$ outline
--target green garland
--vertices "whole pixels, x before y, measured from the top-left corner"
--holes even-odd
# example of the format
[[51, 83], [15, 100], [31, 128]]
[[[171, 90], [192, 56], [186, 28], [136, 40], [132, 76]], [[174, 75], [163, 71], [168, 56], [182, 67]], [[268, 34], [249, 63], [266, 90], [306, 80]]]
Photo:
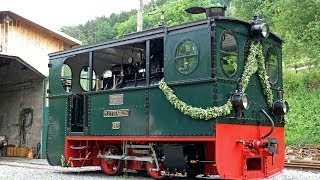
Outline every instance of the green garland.
[[164, 82], [164, 79], [162, 79], [159, 84], [159, 88], [162, 90], [165, 95], [167, 100], [177, 109], [181, 111], [184, 114], [196, 119], [203, 119], [207, 120], [218, 117], [219, 116], [223, 116], [231, 113], [232, 106], [230, 98], [225, 105], [218, 107], [209, 107], [205, 109], [197, 107], [193, 107], [180, 100], [174, 93], [172, 89]]
[[[225, 104], [221, 106], [217, 107], [208, 107], [205, 109], [198, 107], [194, 107], [182, 101], [175, 95], [173, 90], [169, 87], [163, 79], [159, 83], [159, 87], [163, 92], [166, 98], [175, 108], [179, 110], [184, 114], [189, 116], [195, 119], [203, 119], [207, 120], [221, 116], [227, 115], [231, 113], [232, 107], [231, 99], [229, 98]], [[251, 76], [258, 70], [254, 67], [258, 66], [259, 75], [262, 86], [264, 90], [264, 94], [266, 95], [268, 105], [271, 106], [273, 100], [271, 88], [266, 71], [265, 64], [265, 60], [262, 53], [262, 47], [260, 43], [253, 43], [250, 48], [250, 53], [247, 59], [244, 70], [241, 79], [243, 93], [248, 86]]]
[[[266, 96], [266, 100], [269, 107], [272, 107], [273, 100], [273, 96], [270, 83], [269, 82], [269, 78], [266, 71], [265, 63], [265, 59], [262, 52], [262, 45], [259, 43], [255, 43], [251, 45], [250, 49], [250, 53], [247, 59], [247, 61], [245, 65], [244, 71], [242, 75], [241, 81], [242, 85], [242, 91], [244, 92], [246, 88], [249, 83], [251, 76], [258, 70], [258, 72], [261, 84], [263, 88], [264, 95]], [[254, 67], [258, 67], [258, 69], [254, 68]]]
[[257, 55], [259, 55], [258, 66], [258, 72], [260, 79], [261, 84], [263, 88], [264, 95], [265, 95], [268, 106], [271, 108], [273, 103], [273, 94], [271, 88], [271, 86], [269, 82], [269, 77], [268, 77], [265, 65], [265, 59], [262, 53], [262, 48], [263, 47], [259, 46], [260, 50], [259, 48], [260, 53]]
[[248, 56], [244, 69], [241, 79], [242, 88], [242, 92], [246, 92], [245, 91], [249, 83], [251, 77], [257, 70], [257, 68], [254, 68], [258, 65], [257, 63], [259, 55], [261, 50], [259, 47], [262, 47], [255, 44], [251, 44], [249, 52], [251, 53]]

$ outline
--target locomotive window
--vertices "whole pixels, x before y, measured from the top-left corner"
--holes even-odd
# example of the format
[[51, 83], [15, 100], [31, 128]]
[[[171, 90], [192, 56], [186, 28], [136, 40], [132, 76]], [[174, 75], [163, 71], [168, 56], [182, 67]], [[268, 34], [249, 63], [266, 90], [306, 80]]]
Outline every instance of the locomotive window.
[[274, 47], [270, 47], [267, 49], [266, 64], [266, 68], [270, 83], [273, 84], [275, 84], [277, 82], [278, 76], [278, 55], [276, 49], [272, 48]]
[[[82, 69], [80, 75], [80, 84], [83, 90], [88, 91], [90, 90], [89, 85], [89, 67], [85, 67], [83, 68]], [[96, 81], [95, 83], [95, 81], [96, 77], [94, 69], [92, 75], [93, 80], [92, 78], [93, 82], [92, 80], [92, 86], [91, 90], [93, 90], [95, 86]]]
[[67, 64], [63, 64], [62, 68], [61, 69], [61, 81], [63, 88], [66, 92], [70, 92], [71, 91], [72, 83], [72, 73], [71, 69]]
[[184, 40], [178, 44], [176, 51], [175, 60], [176, 67], [179, 72], [183, 74], [189, 74], [193, 72], [196, 68], [198, 64], [198, 47], [194, 41], [190, 40]]
[[221, 65], [224, 72], [229, 78], [233, 76], [237, 71], [238, 67], [238, 52], [237, 43], [235, 38], [232, 34], [228, 32], [223, 32], [221, 38]]

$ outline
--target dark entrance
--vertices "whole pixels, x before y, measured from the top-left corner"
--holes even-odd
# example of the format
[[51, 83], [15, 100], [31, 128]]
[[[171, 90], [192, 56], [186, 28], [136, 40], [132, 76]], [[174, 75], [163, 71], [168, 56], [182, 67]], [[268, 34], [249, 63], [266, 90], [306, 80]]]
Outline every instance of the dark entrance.
[[84, 128], [84, 114], [83, 109], [84, 103], [84, 96], [82, 95], [73, 95], [69, 97], [70, 107], [70, 112], [69, 110], [71, 117], [70, 116], [71, 133], [75, 132], [76, 133], [83, 132]]

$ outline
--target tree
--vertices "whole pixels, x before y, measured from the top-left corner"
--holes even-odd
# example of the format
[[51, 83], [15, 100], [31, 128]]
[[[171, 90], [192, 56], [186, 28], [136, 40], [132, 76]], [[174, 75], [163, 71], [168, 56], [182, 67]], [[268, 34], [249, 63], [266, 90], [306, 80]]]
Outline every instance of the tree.
[[159, 7], [157, 11], [155, 12], [150, 11], [146, 11], [145, 16], [144, 14], [145, 22], [144, 20], [145, 26], [145, 27], [149, 28], [160, 25], [160, 14], [163, 10], [164, 13], [165, 19], [165, 24], [169, 26], [172, 26], [181, 24], [205, 18], [204, 14], [197, 15], [193, 15], [189, 14], [185, 11], [187, 8], [195, 6], [206, 7], [210, 6], [211, 2], [210, 0], [175, 0], [173, 1], [168, 1]]
[[291, 64], [312, 61], [316, 60], [319, 53], [320, 48], [319, 21], [320, 14], [319, 10], [320, 6], [320, 0], [306, 0], [302, 1], [296, 0], [285, 0], [278, 2], [278, 7], [274, 7], [276, 14], [272, 19], [275, 29], [286, 41], [284, 48], [285, 54], [285, 58], [286, 62]]
[[[128, 12], [122, 12], [118, 14], [112, 14], [108, 17], [102, 16], [86, 22], [84, 25], [72, 26], [65, 26], [61, 28], [61, 31], [72, 36], [81, 40], [85, 44], [90, 44], [115, 37], [119, 37], [132, 32], [136, 32], [137, 16], [137, 10], [133, 10]], [[152, 1], [144, 6], [143, 25], [144, 29], [156, 27], [160, 25], [160, 16], [161, 12], [164, 12], [165, 19], [166, 25], [171, 26], [206, 18], [204, 14], [196, 15], [192, 15], [185, 12], [185, 8], [186, 9], [190, 7], [195, 6], [207, 7], [211, 5], [212, 0], [156, 0]], [[230, 4], [230, 0], [219, 0], [214, 3], [223, 3]], [[159, 7], [155, 12], [154, 7]]]
[[270, 0], [266, 1], [260, 0], [234, 0], [233, 2], [235, 10], [234, 11], [234, 15], [242, 19], [250, 20], [254, 14], [261, 13], [267, 23], [271, 26], [271, 30], [285, 40], [284, 46], [283, 47], [284, 61], [286, 65], [310, 62], [315, 62], [320, 51], [320, 24], [319, 20], [320, 14], [319, 7], [320, 9], [320, 0], [306, 0], [302, 1], [298, 0], [283, 0], [279, 1], [275, 0]]
[[116, 35], [116, 31], [113, 29], [108, 21], [104, 21], [99, 24], [98, 25], [97, 30], [96, 28], [95, 41], [97, 42], [109, 39], [111, 39]]
[[233, 0], [233, 6], [235, 7], [234, 9], [233, 16], [237, 17], [244, 20], [251, 20], [253, 15], [257, 14], [258, 13], [264, 13], [262, 12], [261, 12], [264, 6], [264, 0]]
[[67, 34], [80, 40], [81, 40], [84, 45], [89, 44], [95, 43], [101, 41], [114, 38], [114, 37], [119, 36], [117, 27], [121, 28], [119, 29], [122, 29], [118, 31], [123, 34], [120, 35], [123, 35], [124, 33], [133, 32], [129, 29], [126, 29], [128, 25], [122, 25], [123, 27], [120, 26], [121, 23], [123, 23], [136, 14], [136, 10], [131, 10], [133, 11], [126, 12], [124, 11], [118, 14], [111, 14], [109, 18], [108, 18], [104, 16], [95, 18], [95, 19], [87, 21], [85, 24], [81, 24], [77, 26], [64, 26], [59, 30]]
[[136, 31], [137, 23], [137, 16], [135, 15], [131, 16], [130, 17], [128, 20], [121, 23], [116, 23], [114, 27], [112, 27], [116, 30], [117, 34], [116, 36], [119, 37], [129, 33], [134, 32]]

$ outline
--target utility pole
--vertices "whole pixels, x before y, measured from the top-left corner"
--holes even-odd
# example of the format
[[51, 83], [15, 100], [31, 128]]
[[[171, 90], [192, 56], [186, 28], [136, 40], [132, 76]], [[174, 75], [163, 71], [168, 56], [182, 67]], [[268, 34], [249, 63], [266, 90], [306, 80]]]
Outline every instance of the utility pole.
[[142, 31], [143, 25], [143, 0], [139, 0], [139, 7], [137, 17], [137, 31]]

